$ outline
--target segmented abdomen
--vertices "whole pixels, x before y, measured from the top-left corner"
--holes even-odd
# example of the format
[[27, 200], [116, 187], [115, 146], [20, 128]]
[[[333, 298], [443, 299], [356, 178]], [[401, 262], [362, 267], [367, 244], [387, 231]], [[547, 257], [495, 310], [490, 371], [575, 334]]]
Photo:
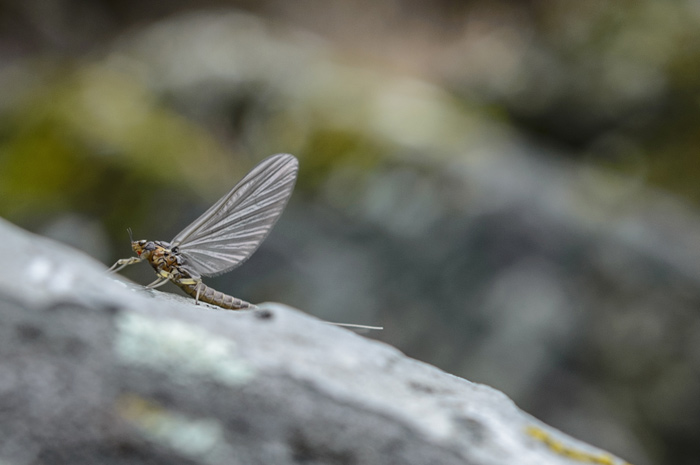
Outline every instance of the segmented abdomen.
[[215, 290], [201, 282], [197, 285], [193, 284], [184, 284], [177, 281], [172, 281], [177, 285], [187, 294], [195, 298], [197, 294], [197, 287], [199, 287], [199, 300], [208, 303], [221, 307], [225, 309], [238, 310], [251, 308], [255, 308], [255, 305]]

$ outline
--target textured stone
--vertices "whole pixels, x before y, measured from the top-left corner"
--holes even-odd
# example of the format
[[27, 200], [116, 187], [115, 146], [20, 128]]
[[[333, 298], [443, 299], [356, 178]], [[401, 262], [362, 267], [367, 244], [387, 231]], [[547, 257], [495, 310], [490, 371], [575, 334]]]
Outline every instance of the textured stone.
[[518, 409], [506, 396], [496, 390], [461, 379], [407, 357], [394, 348], [321, 321], [281, 304], [264, 304], [261, 311], [232, 312], [193, 303], [192, 299], [157, 291], [149, 291], [106, 272], [103, 265], [70, 248], [33, 235], [0, 220], [0, 371], [0, 464], [136, 464], [140, 463], [245, 464], [420, 464], [525, 465], [570, 464], [574, 461], [614, 465], [625, 462], [546, 426]]

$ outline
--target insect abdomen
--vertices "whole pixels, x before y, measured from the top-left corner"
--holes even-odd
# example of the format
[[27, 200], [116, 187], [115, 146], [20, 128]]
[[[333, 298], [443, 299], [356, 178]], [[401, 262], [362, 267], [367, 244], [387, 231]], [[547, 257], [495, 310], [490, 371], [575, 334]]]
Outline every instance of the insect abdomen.
[[236, 310], [254, 308], [255, 306], [247, 302], [215, 290], [201, 282], [198, 285], [194, 284], [185, 284], [175, 281], [173, 281], [189, 295], [196, 298], [197, 292], [197, 287], [199, 287], [199, 300], [208, 303], [227, 309]]

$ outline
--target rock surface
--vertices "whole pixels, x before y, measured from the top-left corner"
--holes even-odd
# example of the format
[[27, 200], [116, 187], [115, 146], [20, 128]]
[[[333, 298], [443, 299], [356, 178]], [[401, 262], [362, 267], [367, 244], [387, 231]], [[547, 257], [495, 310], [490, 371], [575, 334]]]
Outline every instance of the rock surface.
[[281, 304], [264, 304], [261, 311], [232, 312], [193, 303], [192, 299], [142, 288], [106, 272], [103, 265], [67, 247], [33, 235], [0, 220], [0, 252], [4, 265], [0, 270], [0, 464], [167, 464], [403, 464], [537, 465], [582, 463], [625, 464], [623, 460], [558, 432], [519, 410], [506, 396], [494, 389], [454, 377], [426, 364], [408, 358], [394, 348], [328, 324]]

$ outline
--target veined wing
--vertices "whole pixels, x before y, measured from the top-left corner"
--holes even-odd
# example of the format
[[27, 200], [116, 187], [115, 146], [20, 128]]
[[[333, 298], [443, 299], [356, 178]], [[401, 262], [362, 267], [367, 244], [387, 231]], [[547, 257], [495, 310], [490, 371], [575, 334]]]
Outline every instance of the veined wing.
[[281, 214], [292, 192], [296, 179], [298, 168], [298, 160], [290, 154], [277, 154], [267, 158], [256, 166], [227, 194], [219, 200], [202, 215], [177, 235], [171, 242], [172, 247], [178, 247], [178, 251], [185, 260], [184, 267], [195, 275], [211, 276], [226, 272], [241, 264], [254, 252], [266, 237]]

